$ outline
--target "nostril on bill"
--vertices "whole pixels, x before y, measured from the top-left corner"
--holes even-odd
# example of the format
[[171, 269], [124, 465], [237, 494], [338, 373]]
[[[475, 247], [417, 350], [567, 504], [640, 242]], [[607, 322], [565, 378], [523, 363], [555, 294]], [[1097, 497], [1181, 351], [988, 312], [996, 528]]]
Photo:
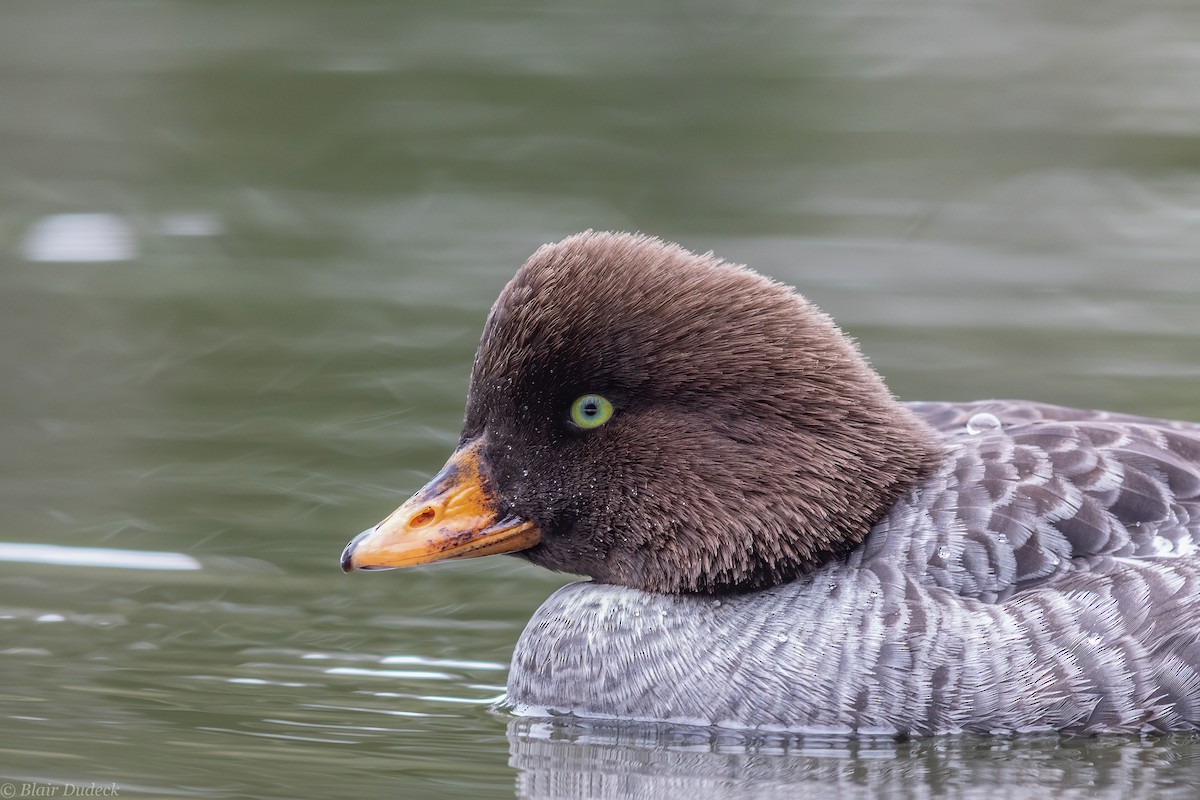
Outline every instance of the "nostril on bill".
[[427, 506], [419, 512], [411, 517], [409, 523], [409, 527], [421, 527], [430, 524], [437, 516], [435, 508]]

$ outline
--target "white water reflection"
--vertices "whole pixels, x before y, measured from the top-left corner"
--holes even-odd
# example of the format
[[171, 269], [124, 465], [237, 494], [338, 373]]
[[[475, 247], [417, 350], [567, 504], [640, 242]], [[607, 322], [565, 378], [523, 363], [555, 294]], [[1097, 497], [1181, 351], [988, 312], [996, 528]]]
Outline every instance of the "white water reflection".
[[122, 216], [106, 213], [74, 213], [47, 216], [37, 221], [27, 233], [21, 247], [23, 259], [33, 262], [112, 262], [133, 260], [139, 255], [139, 245], [131, 225]]
[[201, 569], [200, 562], [185, 554], [172, 552], [65, 546], [32, 543], [0, 542], [0, 561], [69, 566], [153, 570], [184, 571]]
[[351, 667], [335, 667], [327, 670], [327, 674], [338, 675], [346, 675], [398, 679], [427, 680], [454, 680], [455, 676], [441, 672], [409, 670], [379, 670]]
[[473, 670], [496, 671], [503, 671], [507, 669], [507, 665], [494, 662], [472, 660], [435, 658], [412, 655], [385, 656], [380, 662], [384, 664], [413, 664]]
[[165, 236], [186, 237], [208, 237], [217, 236], [225, 232], [225, 227], [220, 219], [213, 214], [202, 212], [177, 212], [164, 214], [158, 218], [157, 223], [158, 230]]

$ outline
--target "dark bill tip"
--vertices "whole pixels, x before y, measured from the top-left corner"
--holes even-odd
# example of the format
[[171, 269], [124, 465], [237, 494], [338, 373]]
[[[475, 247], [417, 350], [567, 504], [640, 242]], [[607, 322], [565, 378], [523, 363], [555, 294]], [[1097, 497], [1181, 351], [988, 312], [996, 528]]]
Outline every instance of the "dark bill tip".
[[348, 573], [357, 570], [382, 570], [391, 569], [388, 567], [358, 566], [354, 566], [354, 553], [359, 543], [375, 532], [378, 526], [375, 526], [362, 532], [354, 537], [346, 546], [341, 555], [340, 565], [343, 572]]

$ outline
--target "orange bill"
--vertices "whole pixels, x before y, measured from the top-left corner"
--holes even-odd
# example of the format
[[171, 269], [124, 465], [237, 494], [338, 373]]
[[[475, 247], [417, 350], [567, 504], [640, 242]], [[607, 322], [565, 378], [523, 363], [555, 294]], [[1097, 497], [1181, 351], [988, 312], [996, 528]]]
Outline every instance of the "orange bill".
[[439, 474], [382, 522], [358, 535], [345, 548], [341, 560], [342, 570], [396, 568], [452, 559], [470, 558], [524, 550], [540, 542], [540, 532], [533, 522], [515, 517], [500, 518], [494, 495], [480, 465], [481, 439], [460, 446]]

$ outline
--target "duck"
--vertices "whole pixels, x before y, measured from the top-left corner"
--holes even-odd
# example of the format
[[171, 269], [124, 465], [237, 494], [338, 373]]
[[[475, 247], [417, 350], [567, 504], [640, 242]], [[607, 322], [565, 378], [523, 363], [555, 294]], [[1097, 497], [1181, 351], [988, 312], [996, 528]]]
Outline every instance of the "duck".
[[832, 735], [905, 737], [965, 733], [1144, 733], [1200, 730], [1200, 424], [1021, 401], [901, 402], [834, 320], [792, 288], [739, 265], [643, 234], [587, 231], [537, 249], [501, 292], [487, 317], [471, 373], [461, 438], [445, 467], [397, 510], [350, 541], [341, 555], [342, 570], [377, 570], [500, 554], [590, 579], [562, 586], [534, 613], [514, 647], [506, 703], [516, 713]]

